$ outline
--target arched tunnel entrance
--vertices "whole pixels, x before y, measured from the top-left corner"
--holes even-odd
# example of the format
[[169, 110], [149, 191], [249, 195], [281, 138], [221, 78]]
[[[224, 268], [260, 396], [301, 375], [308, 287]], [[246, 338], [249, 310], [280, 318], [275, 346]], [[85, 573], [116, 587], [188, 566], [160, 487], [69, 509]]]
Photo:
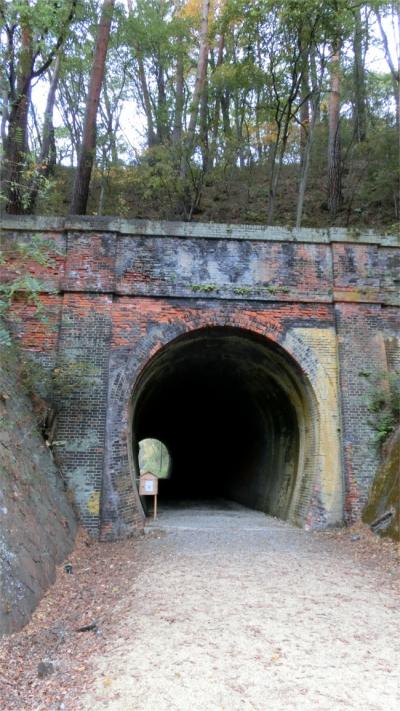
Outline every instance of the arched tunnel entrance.
[[132, 419], [133, 459], [137, 477], [139, 470], [138, 458], [139, 442], [150, 437], [164, 442], [170, 456], [169, 477], [160, 481], [160, 496], [176, 499], [198, 499], [225, 498], [285, 519], [291, 519], [307, 468], [311, 477], [310, 453], [314, 448], [315, 417], [310, 389], [298, 365], [284, 350], [272, 341], [238, 328], [215, 327], [196, 330], [169, 343], [145, 367], [136, 385], [133, 395]]

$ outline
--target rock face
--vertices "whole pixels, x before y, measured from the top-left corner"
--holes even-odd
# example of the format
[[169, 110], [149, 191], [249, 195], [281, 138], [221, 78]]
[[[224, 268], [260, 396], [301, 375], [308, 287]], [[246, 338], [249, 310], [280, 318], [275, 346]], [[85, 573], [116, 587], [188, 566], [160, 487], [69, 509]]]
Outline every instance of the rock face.
[[371, 526], [380, 535], [391, 537], [395, 540], [400, 540], [400, 426], [392, 435], [384, 449], [383, 458], [370, 493], [369, 499], [362, 516], [363, 521]]
[[33, 610], [48, 587], [55, 580], [55, 569], [73, 547], [76, 529], [76, 521], [71, 505], [66, 496], [62, 479], [55, 466], [52, 457], [39, 432], [29, 399], [23, 392], [16, 378], [17, 367], [15, 356], [9, 348], [0, 348], [0, 634], [13, 632], [27, 623]]

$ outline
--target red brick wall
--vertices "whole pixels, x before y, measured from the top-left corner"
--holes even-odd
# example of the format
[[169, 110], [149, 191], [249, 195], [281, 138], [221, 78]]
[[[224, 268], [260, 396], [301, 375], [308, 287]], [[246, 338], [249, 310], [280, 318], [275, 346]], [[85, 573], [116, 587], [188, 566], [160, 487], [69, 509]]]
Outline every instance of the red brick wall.
[[[399, 253], [393, 238], [341, 235], [342, 241], [334, 241], [326, 231], [287, 231], [239, 228], [237, 237], [222, 226], [191, 226], [96, 220], [73, 224], [57, 221], [55, 227], [38, 218], [37, 223], [10, 218], [0, 234], [0, 245], [10, 259], [0, 267], [0, 277], [4, 283], [25, 270], [43, 280], [41, 317], [21, 295], [14, 301], [10, 316], [13, 330], [23, 348], [48, 369], [81, 364], [87, 375], [78, 391], [66, 394], [59, 414], [58, 455], [80, 507], [83, 520], [95, 535], [102, 529], [104, 538], [122, 536], [141, 526], [142, 513], [131, 479], [131, 464], [128, 459], [129, 421], [129, 400], [136, 377], [152, 355], [178, 335], [206, 326], [233, 325], [262, 335], [282, 345], [300, 329], [335, 329], [337, 338], [342, 423], [341, 442], [345, 472], [345, 516], [350, 522], [358, 516], [373, 478], [378, 460], [372, 446], [366, 399], [366, 382], [359, 374], [367, 369], [380, 370], [387, 368], [385, 342], [390, 338], [391, 358], [396, 360], [398, 329], [398, 289]], [[54, 246], [53, 263], [48, 267], [21, 263], [15, 245], [34, 234], [43, 234]], [[324, 345], [313, 347], [299, 337], [294, 357], [305, 379], [312, 384], [323, 361]], [[300, 518], [312, 521], [303, 507]]]

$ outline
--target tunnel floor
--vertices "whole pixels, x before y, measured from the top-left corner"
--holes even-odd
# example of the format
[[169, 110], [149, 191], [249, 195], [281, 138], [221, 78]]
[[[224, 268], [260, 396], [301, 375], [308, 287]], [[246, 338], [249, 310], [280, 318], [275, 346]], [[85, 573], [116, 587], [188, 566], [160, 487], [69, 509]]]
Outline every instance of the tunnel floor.
[[191, 333], [166, 345], [145, 369], [133, 395], [133, 450], [137, 457], [139, 443], [147, 438], [156, 438], [167, 447], [171, 462], [168, 478], [159, 480], [159, 495], [162, 500], [228, 500], [287, 519], [292, 497], [301, 466], [300, 452], [307, 413], [307, 399], [300, 369], [278, 345], [240, 329], [222, 328], [208, 328]]
[[195, 517], [205, 515], [211, 517], [215, 515], [220, 515], [221, 511], [229, 516], [230, 512], [244, 511], [245, 510], [252, 511], [254, 510], [243, 506], [234, 501], [222, 498], [203, 499], [199, 498], [193, 499], [162, 497], [158, 497], [157, 513], [157, 517], [154, 521], [153, 514], [153, 505], [152, 496], [147, 503], [146, 518], [146, 527], [156, 521], [164, 523], [169, 520], [175, 520], [181, 517]]

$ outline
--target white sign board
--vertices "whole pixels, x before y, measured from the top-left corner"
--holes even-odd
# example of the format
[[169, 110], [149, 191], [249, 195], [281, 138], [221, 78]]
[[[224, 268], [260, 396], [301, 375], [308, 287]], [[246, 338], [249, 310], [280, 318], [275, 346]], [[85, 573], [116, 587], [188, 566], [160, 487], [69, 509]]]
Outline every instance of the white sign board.
[[154, 496], [158, 494], [158, 479], [155, 475], [150, 472], [147, 472], [140, 476], [139, 485], [139, 492], [140, 496], [152, 495]]
[[148, 480], [144, 481], [144, 490], [146, 494], [153, 494], [154, 492], [154, 482], [151, 480]]

